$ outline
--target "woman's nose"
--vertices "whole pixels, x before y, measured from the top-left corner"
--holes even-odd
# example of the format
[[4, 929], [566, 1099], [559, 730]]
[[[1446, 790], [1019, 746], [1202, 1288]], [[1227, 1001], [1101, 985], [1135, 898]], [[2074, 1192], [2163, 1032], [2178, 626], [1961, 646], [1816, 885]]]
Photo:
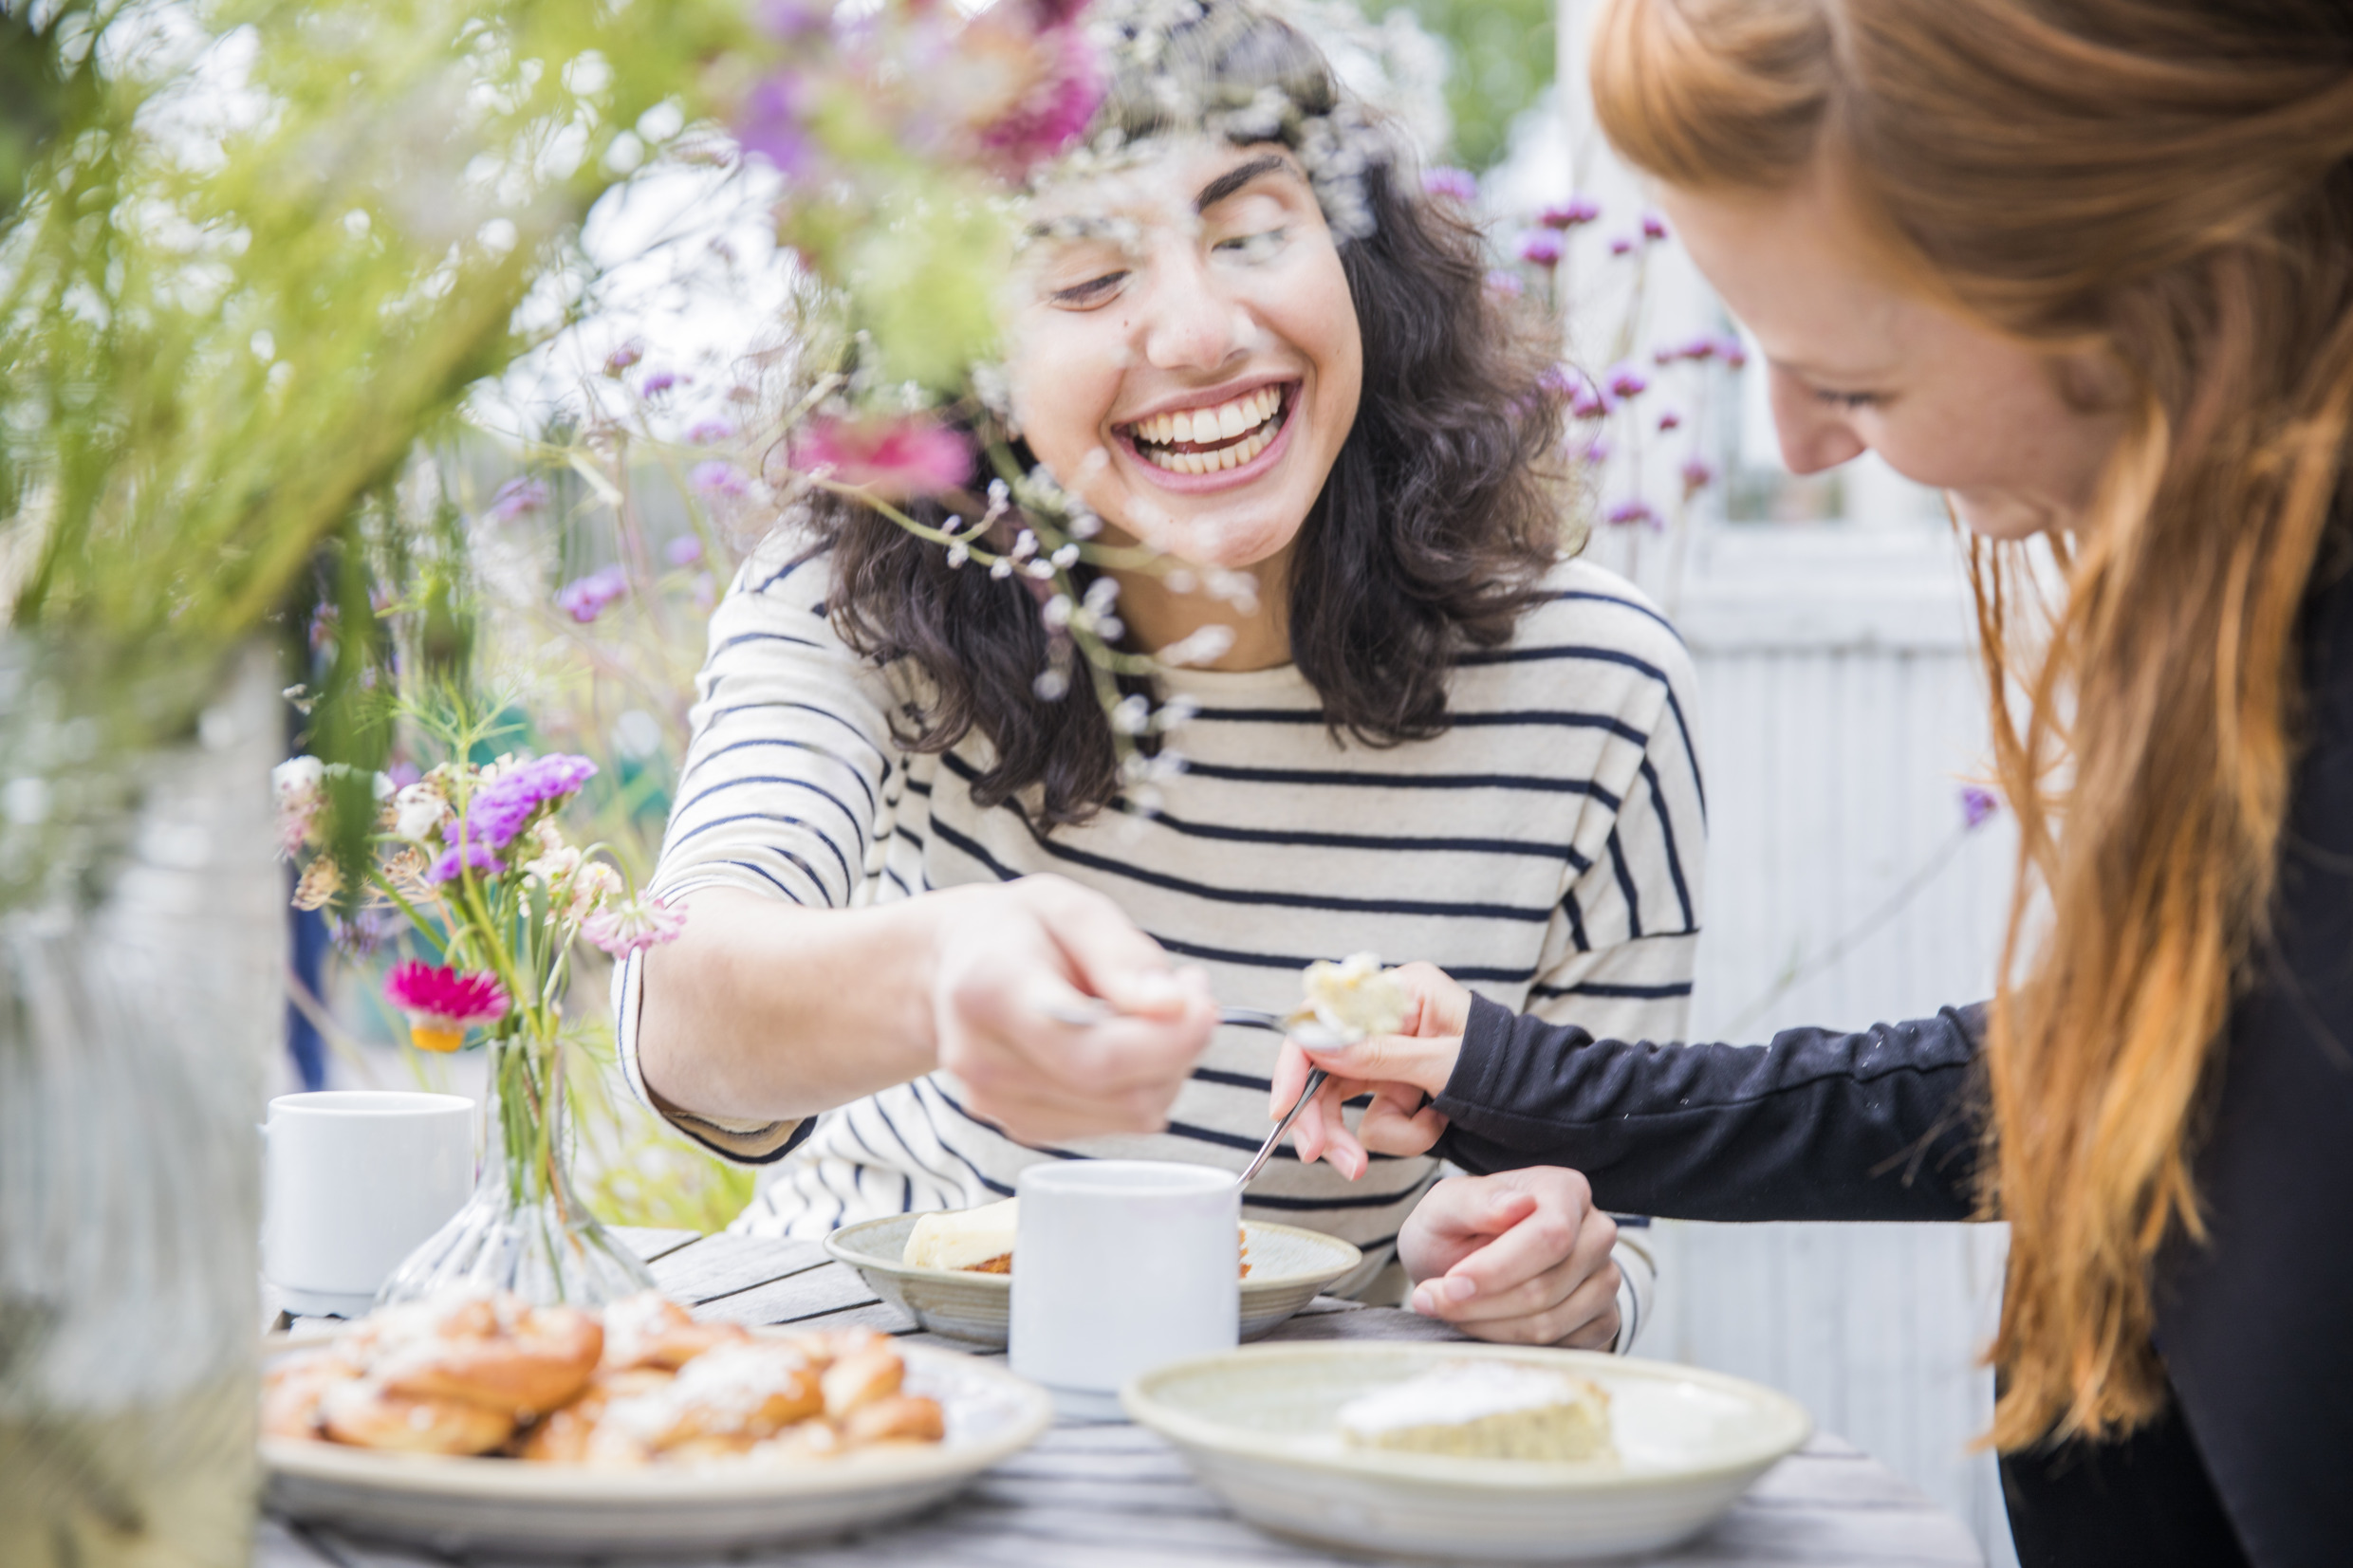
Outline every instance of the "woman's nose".
[[1164, 258], [1156, 267], [1145, 324], [1144, 355], [1153, 368], [1176, 371], [1213, 371], [1227, 363], [1239, 342], [1235, 304], [1222, 295], [1208, 270], [1190, 255]]
[[1809, 474], [1832, 468], [1862, 454], [1868, 446], [1856, 433], [1843, 410], [1833, 404], [1827, 404], [1801, 381], [1776, 367], [1769, 372], [1771, 407], [1785, 464], [1793, 473]]

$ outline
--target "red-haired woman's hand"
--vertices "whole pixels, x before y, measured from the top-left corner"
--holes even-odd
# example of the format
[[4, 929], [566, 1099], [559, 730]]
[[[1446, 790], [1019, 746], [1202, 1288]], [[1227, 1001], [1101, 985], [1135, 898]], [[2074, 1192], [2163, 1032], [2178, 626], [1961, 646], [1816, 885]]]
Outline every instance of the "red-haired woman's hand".
[[[1270, 1117], [1278, 1119], [1296, 1102], [1311, 1067], [1322, 1066], [1331, 1075], [1292, 1126], [1293, 1148], [1304, 1162], [1325, 1158], [1352, 1181], [1363, 1175], [1370, 1152], [1404, 1155], [1426, 1153], [1446, 1128], [1446, 1118], [1427, 1103], [1450, 1079], [1468, 1020], [1471, 993], [1434, 966], [1416, 962], [1393, 971], [1410, 998], [1399, 1032], [1342, 1045], [1305, 1047], [1288, 1039], [1281, 1049], [1270, 1096]], [[1354, 1132], [1344, 1125], [1340, 1112], [1344, 1101], [1368, 1093], [1374, 1098]]]

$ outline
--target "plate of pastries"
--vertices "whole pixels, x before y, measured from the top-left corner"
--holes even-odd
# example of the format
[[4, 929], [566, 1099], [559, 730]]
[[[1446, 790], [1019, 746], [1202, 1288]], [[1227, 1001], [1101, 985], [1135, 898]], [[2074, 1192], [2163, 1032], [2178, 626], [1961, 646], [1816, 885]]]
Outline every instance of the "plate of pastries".
[[677, 1304], [651, 1292], [596, 1310], [531, 1306], [510, 1294], [472, 1293], [383, 1309], [351, 1324], [299, 1329], [266, 1340], [261, 1425], [269, 1509], [282, 1517], [451, 1551], [625, 1553], [733, 1547], [820, 1537], [921, 1510], [1036, 1439], [1053, 1420], [1047, 1395], [994, 1364], [861, 1329], [808, 1333], [698, 1321]]

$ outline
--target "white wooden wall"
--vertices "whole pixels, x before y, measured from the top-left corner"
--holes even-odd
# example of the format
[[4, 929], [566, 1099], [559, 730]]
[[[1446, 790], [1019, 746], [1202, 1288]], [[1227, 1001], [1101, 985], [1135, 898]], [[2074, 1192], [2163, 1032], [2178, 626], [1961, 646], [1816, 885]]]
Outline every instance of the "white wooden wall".
[[[1692, 1035], [1715, 1040], [1791, 968], [1825, 951], [1960, 832], [1959, 790], [1983, 765], [1986, 718], [1958, 545], [1943, 526], [1717, 525], [1696, 536], [1679, 586], [1661, 581], [1652, 541], [1642, 574], [1655, 593], [1678, 599], [1677, 618], [1697, 659], [1711, 849]], [[2013, 1562], [1992, 1460], [1969, 1448], [1991, 1416], [1991, 1377], [1974, 1360], [1995, 1319], [2005, 1238], [1999, 1227], [1798, 1224], [1738, 1226], [1666, 1224], [1656, 1228], [1662, 1263], [1661, 1310], [1640, 1351], [1752, 1377], [1799, 1396], [1820, 1423], [1880, 1457], [1972, 1526], [1996, 1566]], [[1997, 963], [2014, 842], [2006, 815], [1967, 836], [1943, 868], [1899, 914], [1871, 928], [1843, 958], [1782, 997], [1742, 1038], [1802, 1023], [1850, 1027], [1920, 1014], [1987, 994]], [[1621, 554], [1621, 542], [1603, 537], [1592, 553], [1605, 563]]]

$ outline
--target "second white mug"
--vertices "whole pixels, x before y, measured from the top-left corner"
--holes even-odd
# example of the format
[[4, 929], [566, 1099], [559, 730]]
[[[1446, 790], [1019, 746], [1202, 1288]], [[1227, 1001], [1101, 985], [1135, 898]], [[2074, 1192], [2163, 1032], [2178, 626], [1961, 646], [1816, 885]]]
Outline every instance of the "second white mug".
[[361, 1316], [392, 1270], [464, 1205], [473, 1186], [473, 1103], [463, 1097], [413, 1092], [331, 1091], [277, 1097], [269, 1103], [262, 1270], [288, 1310], [303, 1315]]
[[1176, 1163], [1085, 1159], [1031, 1166], [1021, 1173], [1011, 1283], [1010, 1361], [1014, 1373], [1046, 1385], [1066, 1414], [1119, 1419], [1118, 1390], [1129, 1377], [1171, 1361], [1234, 1346], [1238, 1340], [1240, 1246], [1238, 1189], [1230, 1171]]

